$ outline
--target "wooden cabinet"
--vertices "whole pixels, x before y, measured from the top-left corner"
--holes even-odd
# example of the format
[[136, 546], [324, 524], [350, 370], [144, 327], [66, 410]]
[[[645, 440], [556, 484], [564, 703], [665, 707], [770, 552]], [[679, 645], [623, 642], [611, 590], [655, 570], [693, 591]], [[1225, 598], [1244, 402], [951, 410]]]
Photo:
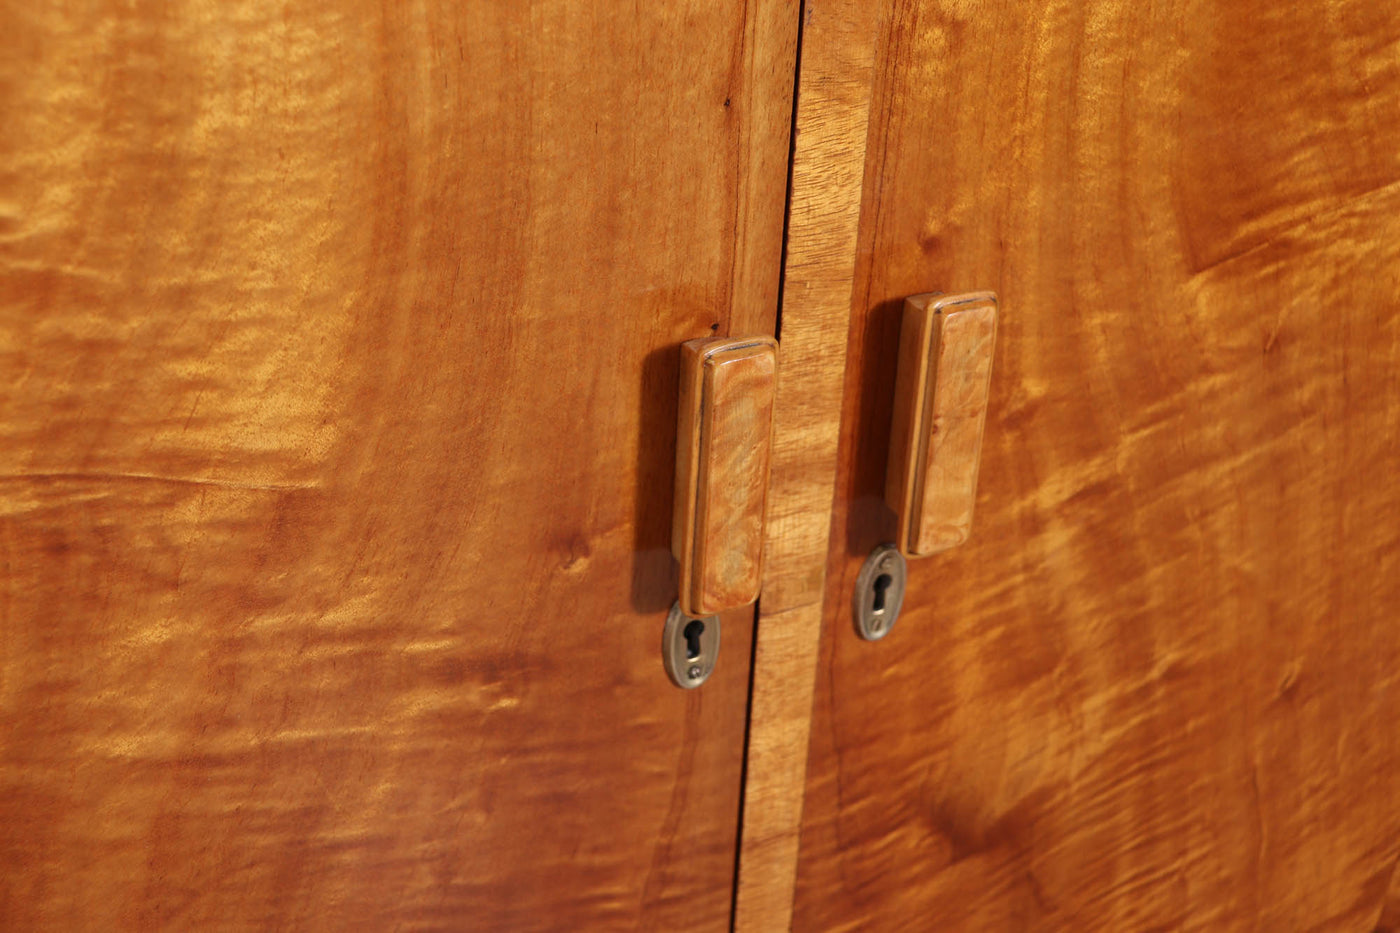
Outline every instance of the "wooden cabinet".
[[774, 332], [797, 19], [768, 4], [671, 3], [624, 13], [554, 0], [545, 4], [340, 2], [8, 7], [4, 17], [3, 366], [10, 375], [0, 408], [2, 758], [0, 762], [0, 925], [8, 929], [720, 929], [729, 923], [741, 784], [752, 610], [728, 617], [723, 663], [701, 694], [677, 691], [660, 671], [660, 623], [675, 597], [670, 522], [679, 342], [717, 332]]
[[[1400, 8], [1370, 0], [1102, 2], [914, 0], [613, 5], [582, 2], [9, 4], [0, 43], [0, 494], [0, 928], [19, 930], [372, 929], [565, 930], [1393, 930], [1400, 918], [1400, 192]], [[671, 541], [681, 343], [713, 335], [779, 337], [762, 593], [756, 607], [724, 613], [720, 663], [702, 688], [678, 691], [662, 672], [661, 628], [678, 590]], [[867, 553], [896, 534], [883, 497], [902, 302], [913, 293], [997, 291], [1000, 315], [972, 536], [962, 547], [910, 563], [904, 607], [889, 637], [863, 642], [852, 627], [852, 587]]]
[[[803, 816], [796, 930], [1377, 930], [1400, 852], [1400, 407], [1400, 6], [1368, 3], [918, 3], [898, 4], [881, 30], [867, 158], [823, 634]], [[849, 622], [851, 588], [866, 553], [895, 533], [882, 499], [899, 309], [906, 295], [930, 289], [997, 289], [1002, 310], [974, 529], [967, 545], [909, 565], [909, 587], [895, 632], [875, 645], [857, 640]]]

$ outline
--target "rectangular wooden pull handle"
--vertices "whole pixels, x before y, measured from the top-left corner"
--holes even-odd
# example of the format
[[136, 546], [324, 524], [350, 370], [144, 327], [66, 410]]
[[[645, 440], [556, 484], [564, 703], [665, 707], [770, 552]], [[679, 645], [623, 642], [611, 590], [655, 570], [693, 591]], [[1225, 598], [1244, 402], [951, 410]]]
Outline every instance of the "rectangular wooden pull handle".
[[673, 548], [680, 565], [680, 607], [689, 616], [706, 616], [748, 604], [757, 598], [761, 579], [764, 512], [769, 475], [770, 446], [777, 373], [777, 342], [771, 337], [713, 338], [689, 341], [682, 346]]
[[998, 312], [997, 298], [991, 291], [948, 296], [925, 293], [905, 300], [900, 343], [885, 500], [898, 517], [898, 548], [908, 557], [927, 556], [964, 543], [970, 533], [989, 391]]

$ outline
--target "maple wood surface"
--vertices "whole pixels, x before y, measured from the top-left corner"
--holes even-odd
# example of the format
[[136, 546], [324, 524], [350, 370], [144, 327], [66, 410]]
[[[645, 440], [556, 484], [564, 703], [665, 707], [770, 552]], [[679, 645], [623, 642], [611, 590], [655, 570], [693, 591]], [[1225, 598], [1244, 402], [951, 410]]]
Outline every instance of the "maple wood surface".
[[730, 919], [752, 611], [725, 616], [724, 656], [702, 691], [676, 690], [661, 669], [661, 626], [677, 590], [670, 537], [679, 343], [713, 333], [772, 333], [780, 260], [797, 18], [795, 4], [682, 2], [613, 9], [586, 3], [349, 3], [5, 4], [0, 25], [0, 522], [0, 928], [35, 930], [273, 929], [724, 930]]
[[[1363, 0], [1128, 3], [901, 0], [878, 49], [833, 535], [798, 879], [795, 930], [1366, 931], [1395, 924], [1386, 900], [1400, 851], [1400, 260], [1400, 7]], [[851, 589], [863, 558], [894, 529], [882, 496], [901, 303], [908, 294], [996, 289], [1001, 310], [974, 525], [965, 546], [910, 565], [909, 587], [895, 631], [878, 644], [859, 641], [850, 622]]]
[[827, 549], [836, 476], [847, 325], [853, 281], [874, 48], [882, 5], [853, 0], [839, 0], [820, 6], [805, 3], [792, 161], [791, 195], [785, 257], [780, 363], [765, 536], [765, 561], [755, 641], [734, 925], [740, 933], [770, 933], [788, 928], [791, 916]]

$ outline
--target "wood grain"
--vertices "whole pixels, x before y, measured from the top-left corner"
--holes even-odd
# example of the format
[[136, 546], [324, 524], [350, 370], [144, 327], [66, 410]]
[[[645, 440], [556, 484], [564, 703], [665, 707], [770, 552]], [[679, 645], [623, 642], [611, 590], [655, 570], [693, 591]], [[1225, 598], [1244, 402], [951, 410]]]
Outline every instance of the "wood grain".
[[729, 926], [752, 612], [726, 615], [724, 657], [703, 691], [677, 691], [663, 674], [658, 642], [677, 585], [669, 544], [679, 343], [716, 332], [772, 333], [780, 260], [796, 15], [793, 3], [672, 3], [614, 10], [571, 0], [527, 4], [230, 2], [5, 4], [0, 37], [0, 564], [0, 929], [65, 931], [241, 929], [722, 930]]
[[835, 478], [845, 347], [853, 279], [863, 162], [879, 5], [838, 0], [829, 4], [805, 6], [791, 182], [791, 197], [782, 307], [780, 380], [775, 413], [773, 461], [766, 534], [766, 560], [755, 650], [734, 928], [759, 933], [787, 929], [791, 916], [810, 717]]
[[[882, 38], [872, 115], [823, 647], [812, 736], [795, 930], [1374, 931], [1400, 850], [1400, 404], [1400, 7], [1357, 0], [1311, 0], [1283, 5], [1227, 0], [1152, 3], [902, 1]], [[977, 531], [965, 546], [913, 565], [902, 615], [892, 637], [870, 645], [851, 631], [849, 597], [862, 558], [893, 529], [881, 495], [901, 303], [909, 293], [996, 288], [1003, 305], [977, 501]]]
[[686, 341], [681, 350], [673, 551], [679, 562], [679, 600], [682, 612], [695, 618], [747, 606], [758, 597], [761, 580], [765, 499], [768, 491], [773, 408], [777, 377], [777, 342], [771, 337], [754, 338], [714, 338]]
[[912, 557], [928, 556], [964, 543], [971, 532], [996, 332], [997, 304], [991, 292], [941, 298], [935, 295], [912, 296], [904, 302], [890, 431], [890, 444], [884, 499], [896, 516], [896, 539], [903, 554]]

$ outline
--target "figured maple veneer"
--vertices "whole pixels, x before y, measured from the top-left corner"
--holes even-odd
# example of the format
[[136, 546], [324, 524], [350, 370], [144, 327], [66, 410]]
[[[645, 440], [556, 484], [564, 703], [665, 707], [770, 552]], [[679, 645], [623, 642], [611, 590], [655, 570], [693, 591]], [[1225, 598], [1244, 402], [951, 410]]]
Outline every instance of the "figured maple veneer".
[[[1360, 0], [1125, 2], [1121, 0], [910, 0], [893, 6], [879, 25], [864, 199], [846, 348], [841, 438], [807, 764], [795, 911], [789, 924], [753, 930], [1122, 933], [1126, 931], [1392, 931], [1400, 930], [1400, 739], [1400, 481], [1400, 4]], [[852, 592], [870, 550], [898, 533], [884, 499], [899, 331], [905, 299], [936, 284], [951, 293], [995, 288], [1002, 309], [971, 539], [911, 572], [895, 633], [880, 643], [862, 641], [851, 626]], [[783, 350], [803, 319], [784, 303]], [[803, 34], [802, 71], [821, 61]]]
[[970, 534], [989, 389], [997, 319], [997, 301], [993, 293], [982, 292], [956, 296], [921, 295], [908, 298], [904, 308], [892, 422], [886, 501], [899, 518], [898, 545], [910, 557], [928, 556], [964, 543]]
[[725, 616], [723, 659], [700, 691], [678, 691], [666, 677], [657, 644], [676, 589], [670, 543], [678, 344], [702, 333], [773, 334], [782, 256], [798, 3], [681, 0], [634, 9], [582, 0], [507, 3], [225, 0], [163, 6], [99, 0], [0, 7], [0, 851], [0, 929], [45, 933], [216, 930], [728, 931], [743, 763], [753, 611]]
[[740, 933], [766, 933], [793, 928], [792, 908], [817, 657], [822, 640], [822, 608], [839, 462], [846, 352], [861, 213], [861, 192], [878, 28], [884, 6], [852, 0], [830, 0], [804, 22], [792, 152], [790, 213], [785, 246], [782, 299], [782, 377], [776, 402], [771, 483], [767, 506], [764, 575], [755, 639], [734, 929]]
[[777, 372], [777, 343], [772, 337], [714, 338], [689, 341], [683, 345], [679, 417], [673, 550], [680, 563], [680, 605], [691, 616], [704, 616], [746, 605], [757, 598], [761, 581], [764, 508], [769, 476], [770, 446]]

